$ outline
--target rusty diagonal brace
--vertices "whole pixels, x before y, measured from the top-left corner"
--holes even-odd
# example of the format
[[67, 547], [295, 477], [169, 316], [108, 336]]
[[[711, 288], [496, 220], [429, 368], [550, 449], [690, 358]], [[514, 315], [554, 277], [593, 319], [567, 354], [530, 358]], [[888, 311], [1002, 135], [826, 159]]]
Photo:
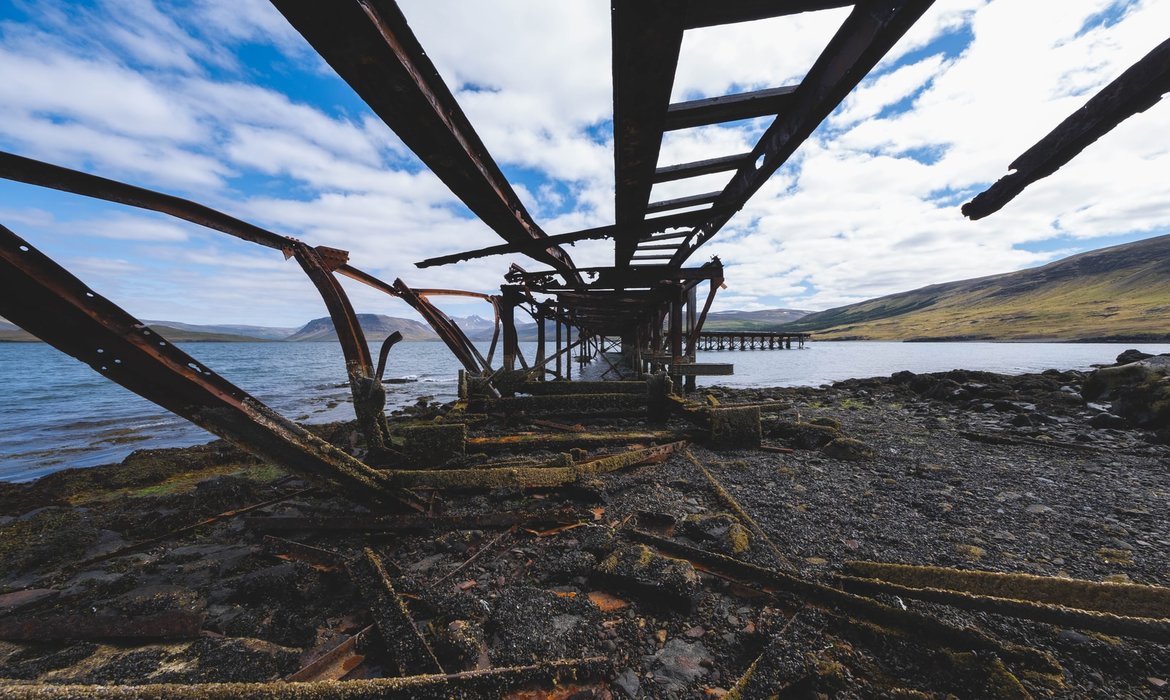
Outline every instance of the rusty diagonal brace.
[[[286, 257], [295, 257], [321, 295], [336, 330], [343, 352], [354, 402], [355, 415], [373, 457], [380, 460], [385, 456], [388, 434], [384, 412], [385, 392], [374, 370], [366, 339], [347, 296], [332, 273], [337, 272], [395, 297], [401, 297], [399, 290], [371, 275], [347, 265], [348, 253], [337, 249], [310, 246], [293, 238], [272, 232], [192, 201], [5, 152], [0, 152], [0, 177], [167, 214], [251, 242], [282, 251]], [[475, 350], [465, 336], [460, 343], [446, 327], [455, 324], [439, 312], [424, 317], [447, 343], [462, 363], [468, 346]], [[462, 294], [479, 297], [483, 295], [455, 290], [425, 290], [435, 294]], [[432, 318], [439, 318], [439, 326]]]
[[95, 293], [73, 275], [0, 224], [0, 313], [51, 345], [91, 366], [94, 370], [139, 395], [246, 450], [316, 481], [339, 485], [353, 500], [373, 506], [410, 504], [401, 491], [389, 485], [382, 474], [289, 421], [163, 339], [117, 305]]

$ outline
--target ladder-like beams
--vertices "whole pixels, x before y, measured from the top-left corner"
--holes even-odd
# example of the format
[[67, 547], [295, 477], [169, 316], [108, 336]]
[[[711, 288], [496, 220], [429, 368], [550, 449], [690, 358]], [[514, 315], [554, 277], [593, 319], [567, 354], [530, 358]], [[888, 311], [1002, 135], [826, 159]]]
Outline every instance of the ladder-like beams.
[[668, 106], [664, 130], [676, 130], [779, 114], [790, 102], [798, 87], [794, 85], [702, 99], [672, 104]]

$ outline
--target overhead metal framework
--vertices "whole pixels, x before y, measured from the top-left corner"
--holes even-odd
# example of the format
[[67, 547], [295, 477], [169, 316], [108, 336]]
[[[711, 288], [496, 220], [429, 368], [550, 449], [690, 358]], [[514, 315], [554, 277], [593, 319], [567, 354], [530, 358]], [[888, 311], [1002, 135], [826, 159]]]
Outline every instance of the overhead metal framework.
[[[597, 352], [618, 339], [636, 371], [694, 364], [696, 341], [725, 273], [718, 257], [698, 267], [681, 267], [699, 246], [711, 238], [791, 155], [932, 3], [928, 0], [722, 0], [612, 0], [615, 166], [615, 223], [549, 237], [528, 213], [392, 0], [270, 0], [277, 9], [369, 107], [468, 208], [503, 239], [503, 244], [422, 261], [424, 267], [503, 253], [525, 254], [551, 268], [533, 273], [512, 265], [498, 295], [438, 289], [413, 289], [401, 280], [388, 283], [351, 265], [347, 251], [311, 245], [182, 198], [15, 155], [0, 153], [0, 177], [167, 214], [276, 250], [296, 259], [326, 304], [343, 348], [357, 417], [371, 464], [394, 458], [385, 419], [381, 378], [393, 337], [382, 347], [377, 365], [338, 274], [406, 301], [434, 328], [466, 370], [490, 383], [501, 371], [522, 368], [541, 377], [572, 378], [572, 351]], [[0, 227], [0, 281], [9, 288], [0, 300], [0, 313], [139, 394], [252, 451], [292, 466], [311, 477], [340, 484], [359, 498], [416, 508], [409, 495], [393, 489], [365, 464], [333, 451], [152, 334], [143, 324], [99, 296], [11, 232]], [[686, 30], [849, 6], [853, 9], [800, 83], [671, 104], [670, 97]], [[773, 121], [752, 150], [688, 163], [658, 162], [664, 132], [769, 117]], [[449, 294], [479, 297], [492, 304], [497, 329], [486, 356], [428, 297]], [[724, 188], [657, 202], [648, 200], [654, 184], [728, 172]], [[580, 270], [560, 246], [584, 240], [614, 240], [614, 265]], [[538, 349], [529, 363], [520, 350], [515, 310], [527, 311], [537, 323]], [[546, 322], [555, 326], [556, 352], [545, 355]], [[502, 368], [492, 366], [498, 341], [502, 348]], [[691, 386], [698, 366], [682, 373]], [[112, 366], [104, 359], [110, 348], [116, 351]], [[706, 284], [704, 304], [696, 290]]]

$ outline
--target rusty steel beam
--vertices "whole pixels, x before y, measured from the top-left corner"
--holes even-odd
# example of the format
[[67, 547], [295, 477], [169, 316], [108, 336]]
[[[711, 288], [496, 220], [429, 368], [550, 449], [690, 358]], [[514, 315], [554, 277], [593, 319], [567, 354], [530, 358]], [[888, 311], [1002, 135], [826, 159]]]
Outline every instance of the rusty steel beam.
[[63, 352], [81, 360], [102, 375], [141, 396], [260, 457], [287, 468], [314, 481], [336, 485], [354, 500], [375, 506], [403, 502], [381, 474], [286, 419], [151, 331], [146, 325], [100, 295], [7, 228], [0, 225], [0, 314]]
[[427, 321], [468, 372], [477, 376], [489, 369], [487, 362], [455, 322], [423, 296], [414, 291], [400, 279], [396, 279], [393, 286], [394, 294], [408, 304]]
[[8, 153], [0, 152], [0, 177], [166, 214], [251, 242], [282, 251], [286, 257], [294, 257], [321, 295], [336, 330], [343, 353], [354, 401], [355, 414], [368, 445], [374, 453], [381, 455], [385, 449], [384, 389], [374, 379], [371, 359], [366, 339], [347, 296], [332, 274], [334, 270], [348, 268], [348, 255], [346, 251], [321, 246], [315, 248], [293, 238], [272, 232], [192, 201]]
[[[821, 123], [887, 53], [932, 4], [934, 0], [866, 0], [857, 3], [796, 90], [786, 108], [766, 131], [753, 149], [751, 162], [738, 170], [716, 200], [716, 206], [733, 212], [739, 210], [812, 134]], [[696, 230], [696, 235], [682, 246], [670, 262], [670, 266], [681, 266], [695, 250], [708, 240], [732, 217], [728, 214], [716, 216], [711, 223]], [[754, 167], [762, 155], [760, 168]]]
[[[394, 0], [272, 0], [273, 5], [373, 110], [472, 212], [508, 242], [519, 243], [547, 237], [532, 219], [499, 168], [408, 25]], [[551, 244], [531, 256], [551, 265], [563, 274], [574, 275], [574, 263], [562, 249]]]
[[[616, 223], [620, 226], [628, 226], [644, 219], [657, 163], [684, 30], [677, 4], [671, 0], [614, 0], [611, 6], [612, 41]], [[622, 236], [615, 240], [615, 266], [627, 268], [637, 241], [633, 236]]]
[[1012, 171], [960, 208], [963, 214], [973, 220], [981, 219], [999, 210], [1018, 195], [1029, 185], [1054, 173], [1082, 151], [1128, 118], [1145, 111], [1160, 101], [1163, 95], [1170, 91], [1170, 38], [1159, 45], [1100, 91], [1041, 140], [1013, 161], [1008, 168]]
[[702, 205], [710, 204], [714, 202], [721, 193], [719, 191], [693, 195], [674, 199], [657, 201], [649, 203], [645, 209], [645, 214], [650, 214]]
[[744, 119], [777, 115], [790, 102], [798, 86], [785, 86], [743, 93], [734, 94], [671, 104], [668, 108], [664, 128], [668, 130], [677, 130]]
[[11, 180], [67, 192], [162, 213], [277, 250], [287, 251], [292, 240], [287, 237], [261, 228], [196, 202], [59, 166], [5, 152], [0, 152], [0, 177]]
[[[625, 235], [636, 236], [641, 239], [654, 233], [680, 227], [693, 227], [706, 221], [713, 215], [709, 210], [700, 212], [685, 212], [649, 219], [626, 226], [610, 225], [586, 229], [574, 232], [549, 236], [548, 241], [559, 243], [574, 243], [578, 241], [616, 238]], [[544, 244], [543, 240], [516, 244], [509, 243], [427, 259], [414, 264], [420, 268], [425, 268], [495, 255], [532, 252]]]
[[737, 169], [749, 162], [751, 156], [750, 152], [734, 155], [696, 161], [657, 168], [654, 175], [654, 183], [674, 181], [709, 174]]

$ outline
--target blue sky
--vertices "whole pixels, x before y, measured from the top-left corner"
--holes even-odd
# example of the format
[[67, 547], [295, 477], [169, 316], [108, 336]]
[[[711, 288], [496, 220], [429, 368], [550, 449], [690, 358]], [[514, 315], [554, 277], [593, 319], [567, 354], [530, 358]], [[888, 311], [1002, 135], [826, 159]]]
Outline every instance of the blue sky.
[[[1030, 188], [1002, 212], [976, 223], [963, 219], [957, 206], [1006, 172], [1007, 164], [1116, 75], [1167, 37], [1170, 3], [1079, 0], [1054, 4], [1044, 0], [940, 0], [777, 175], [692, 262], [719, 255], [730, 270], [715, 309], [783, 307], [821, 309], [928, 284], [1020, 269], [1088, 249], [1170, 232], [1170, 108], [1160, 103], [1103, 138], [1062, 171]], [[267, 2], [256, 0], [34, 2], [0, 1], [0, 148], [194, 199], [285, 234], [351, 251], [354, 264], [388, 280], [401, 277], [411, 285], [493, 291], [511, 261], [536, 270], [540, 264], [518, 255], [419, 271], [413, 261], [499, 242], [414, 158]], [[536, 220], [552, 235], [614, 221], [609, 3], [602, 0], [403, 0], [400, 7]], [[300, 268], [277, 253], [168, 218], [13, 183], [0, 182], [0, 221], [139, 317], [201, 323], [226, 322], [294, 326], [325, 312]], [[675, 101], [789, 84], [800, 79], [847, 12], [836, 10], [686, 32], [674, 92]], [[669, 133], [663, 141], [661, 166], [748, 150], [768, 122], [754, 120]], [[401, 302], [346, 283], [360, 311], [412, 316]], [[727, 173], [656, 186], [652, 200], [719, 189]], [[612, 244], [589, 241], [568, 249], [579, 265], [610, 265]], [[461, 303], [445, 307], [455, 315], [491, 313], [483, 304]]]

